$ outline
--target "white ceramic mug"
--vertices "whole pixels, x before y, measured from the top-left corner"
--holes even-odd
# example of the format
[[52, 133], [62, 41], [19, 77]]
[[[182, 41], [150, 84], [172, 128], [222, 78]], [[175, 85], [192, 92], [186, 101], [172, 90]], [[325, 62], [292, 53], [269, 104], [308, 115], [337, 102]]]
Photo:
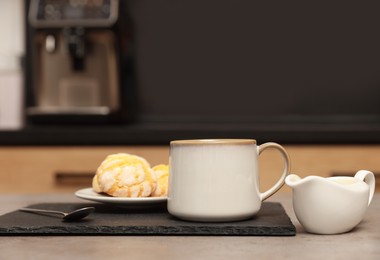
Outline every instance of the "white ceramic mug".
[[[262, 201], [274, 194], [284, 183], [285, 178], [290, 170], [290, 160], [288, 154], [281, 145], [274, 143], [267, 143], [257, 146], [256, 141], [252, 139], [209, 139], [207, 140], [179, 140], [170, 142], [170, 154], [168, 204], [168, 212], [177, 217], [187, 220], [212, 222], [241, 220], [254, 216], [260, 209]], [[258, 156], [267, 148], [273, 148], [278, 150], [284, 158], [284, 167], [281, 177], [275, 185], [264, 193], [259, 192]]]

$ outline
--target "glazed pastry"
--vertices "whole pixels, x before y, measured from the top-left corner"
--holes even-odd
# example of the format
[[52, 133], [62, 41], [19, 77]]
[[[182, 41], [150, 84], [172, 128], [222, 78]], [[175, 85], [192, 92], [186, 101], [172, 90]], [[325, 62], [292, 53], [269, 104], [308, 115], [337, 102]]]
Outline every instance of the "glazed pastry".
[[152, 168], [153, 171], [156, 176], [157, 182], [157, 186], [155, 190], [152, 194], [151, 196], [158, 197], [163, 197], [167, 196], [168, 188], [168, 183], [169, 169], [168, 165], [160, 164], [161, 165], [157, 165]]
[[149, 197], [155, 189], [157, 184], [155, 175], [150, 167], [149, 163], [144, 158], [134, 155], [123, 153], [108, 155], [98, 168], [92, 182], [93, 191], [100, 193], [104, 193], [116, 197]]

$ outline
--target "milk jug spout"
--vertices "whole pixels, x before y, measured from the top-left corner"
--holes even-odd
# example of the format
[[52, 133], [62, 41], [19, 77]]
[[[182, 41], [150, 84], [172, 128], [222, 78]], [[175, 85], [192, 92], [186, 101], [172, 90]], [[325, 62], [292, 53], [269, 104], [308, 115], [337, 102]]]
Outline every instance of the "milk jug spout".
[[288, 186], [292, 188], [293, 188], [299, 184], [300, 184], [301, 180], [301, 179], [298, 175], [294, 174], [289, 174], [291, 175], [288, 175], [285, 181]]
[[319, 179], [324, 179], [318, 176], [309, 176], [305, 178], [302, 179], [301, 177], [295, 174], [289, 174], [285, 180], [285, 182], [286, 184], [293, 189], [298, 188], [302, 188], [302, 186], [308, 186], [306, 185], [312, 183], [315, 181]]

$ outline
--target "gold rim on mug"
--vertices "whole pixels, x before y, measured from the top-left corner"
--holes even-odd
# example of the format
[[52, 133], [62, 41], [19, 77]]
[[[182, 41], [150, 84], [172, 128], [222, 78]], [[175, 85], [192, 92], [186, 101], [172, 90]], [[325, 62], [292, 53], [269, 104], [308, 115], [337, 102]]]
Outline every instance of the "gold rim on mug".
[[214, 144], [256, 144], [256, 140], [252, 139], [190, 139], [188, 140], [175, 140], [170, 142], [171, 145], [181, 145], [188, 144], [195, 145]]

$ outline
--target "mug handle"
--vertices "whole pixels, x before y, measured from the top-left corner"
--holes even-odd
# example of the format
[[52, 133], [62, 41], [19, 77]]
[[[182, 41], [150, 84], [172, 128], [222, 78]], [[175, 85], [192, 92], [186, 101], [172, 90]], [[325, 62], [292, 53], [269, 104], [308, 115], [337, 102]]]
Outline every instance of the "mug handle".
[[375, 188], [375, 179], [374, 175], [371, 171], [365, 170], [360, 170], [355, 174], [354, 178], [358, 179], [368, 184], [369, 186], [369, 197], [368, 206], [369, 206], [372, 200], [374, 194]]
[[279, 151], [283, 157], [285, 161], [284, 167], [282, 175], [275, 185], [266, 191], [262, 193], [261, 194], [261, 201], [265, 200], [271, 196], [276, 192], [284, 185], [284, 181], [287, 175], [289, 174], [290, 170], [290, 159], [288, 154], [284, 148], [280, 145], [276, 143], [270, 142], [258, 146], [258, 155], [260, 155], [265, 149], [269, 148], [273, 148]]

